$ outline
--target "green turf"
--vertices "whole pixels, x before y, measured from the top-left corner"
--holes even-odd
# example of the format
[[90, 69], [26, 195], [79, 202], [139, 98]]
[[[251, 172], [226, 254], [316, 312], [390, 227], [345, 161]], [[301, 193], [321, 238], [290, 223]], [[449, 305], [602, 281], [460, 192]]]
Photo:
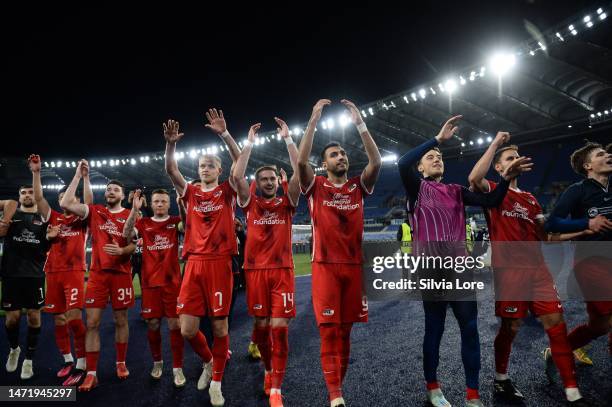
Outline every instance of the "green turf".
[[296, 276], [303, 275], [307, 275], [311, 274], [311, 258], [310, 254], [294, 254], [294, 272]]

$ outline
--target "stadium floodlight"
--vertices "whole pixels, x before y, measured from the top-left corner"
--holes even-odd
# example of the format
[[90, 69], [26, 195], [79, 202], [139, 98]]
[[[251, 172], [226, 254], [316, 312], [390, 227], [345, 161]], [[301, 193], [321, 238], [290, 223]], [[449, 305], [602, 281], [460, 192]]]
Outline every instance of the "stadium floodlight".
[[462, 76], [459, 76], [460, 80], [460, 84], [463, 85], [467, 84], [466, 83], [465, 77], [464, 79]]
[[397, 157], [398, 158], [396, 154], [390, 154], [381, 158], [381, 161], [384, 162], [393, 162], [397, 161]]
[[412, 92], [411, 94], [411, 98], [415, 101], [417, 101], [417, 97], [415, 92]]
[[433, 87], [430, 87], [430, 90], [433, 95], [436, 95], [436, 93]]
[[590, 28], [593, 26], [593, 22], [589, 21], [587, 23], [586, 21], [586, 25], [589, 29]]
[[600, 117], [602, 116], [602, 113], [601, 112], [597, 112], [597, 116]]
[[587, 23], [591, 21], [591, 19], [590, 15], [588, 15], [584, 17], [583, 20], [586, 24]]
[[77, 165], [75, 161], [72, 162], [72, 167], [75, 168], [76, 168]]
[[450, 95], [451, 94], [457, 89], [457, 84], [455, 80], [451, 79], [450, 79], [446, 81], [445, 86], [447, 93], [448, 91]]
[[[133, 158], [131, 158], [130, 161], [131, 165], [136, 165], [136, 160]], [[182, 152], [181, 154], [183, 154]], [[182, 159], [182, 156], [181, 157]]]
[[531, 50], [530, 49], [529, 53], [531, 56], [535, 56], [535, 51]]
[[102, 161], [103, 165], [107, 165], [107, 161], [105, 160]]
[[62, 167], [62, 161], [58, 161], [57, 163], [57, 167], [60, 168]]
[[540, 49], [545, 50], [547, 49], [545, 45], [538, 41], [538, 46], [539, 44]]
[[249, 178], [252, 180], [256, 179], [255, 178], [255, 175], [252, 174], [252, 176], [251, 174]]
[[332, 118], [328, 118], [330, 119], [327, 119], [326, 124], [329, 130], [333, 129], [335, 125], [335, 123], [333, 119]]
[[348, 116], [344, 113], [342, 113], [339, 117], [339, 122], [341, 127], [344, 128], [348, 125], [350, 120], [349, 120]]
[[591, 118], [595, 118], [596, 117], [595, 114], [591, 114], [590, 116]]
[[556, 34], [557, 38], [558, 38], [562, 41], [564, 41], [564, 39], [562, 35], [558, 32]]
[[112, 168], [113, 167], [115, 166], [115, 162], [114, 160], [110, 160], [109, 164]]
[[419, 91], [419, 96], [423, 99], [425, 99], [427, 91], [423, 88], [422, 87]]
[[409, 103], [408, 97], [407, 96], [403, 96], [403, 101], [404, 99], [405, 103]]
[[506, 53], [496, 53], [491, 57], [490, 62], [490, 66], [493, 72], [500, 77], [504, 75], [514, 66], [516, 61], [514, 54]]
[[465, 147], [466, 145], [463, 141], [461, 144], [461, 147]]
[[472, 147], [474, 144], [474, 143], [471, 139], [469, 143]]
[[323, 130], [327, 130], [327, 125], [325, 121], [324, 122], [323, 120], [322, 125]]
[[70, 168], [70, 162], [66, 161], [65, 163], [65, 167], [68, 168]]
[[[443, 84], [441, 83], [439, 83], [438, 86], [439, 90], [443, 92], [445, 91], [445, 88]], [[433, 88], [429, 88], [432, 89], [433, 91]]]
[[486, 72], [486, 67], [484, 66], [482, 66], [480, 70], [480, 77], [484, 77]]
[[47, 167], [49, 167], [49, 163], [45, 161], [44, 163], [45, 167], [49, 168]]
[[370, 107], [369, 106], [368, 111], [370, 115], [374, 115], [374, 112], [372, 107]]
[[216, 155], [218, 151], [217, 146], [213, 146], [212, 148], [211, 146], [211, 153], [214, 155]]
[[603, 10], [602, 8], [598, 8], [596, 12], [597, 12], [598, 15], [602, 14]]
[[491, 143], [493, 139], [492, 138], [491, 136], [488, 136], [486, 139], [487, 142], [490, 143]]
[[609, 115], [609, 111], [607, 110], [605, 110], [604, 113], [605, 115]]
[[571, 130], [572, 126], [571, 124], [567, 126], [569, 127], [567, 128], [570, 128]]
[[599, 15], [599, 19], [603, 21], [605, 18], [606, 20], [607, 14], [605, 13], [603, 13]]
[[102, 165], [100, 161], [96, 161], [96, 163], [97, 167], [101, 167]]
[[[295, 127], [293, 130], [293, 132], [296, 137], [300, 135], [301, 131], [302, 130], [298, 127]], [[364, 113], [364, 111], [361, 112]], [[364, 116], [365, 118], [365, 115]]]
[[51, 164], [50, 164], [52, 168], [55, 168], [56, 164], [55, 166], [55, 162], [51, 162]]

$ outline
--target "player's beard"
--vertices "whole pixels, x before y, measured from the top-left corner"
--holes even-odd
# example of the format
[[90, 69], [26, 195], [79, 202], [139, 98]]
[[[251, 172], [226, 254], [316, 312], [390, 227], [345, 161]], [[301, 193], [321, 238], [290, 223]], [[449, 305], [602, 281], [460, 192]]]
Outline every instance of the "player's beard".
[[34, 202], [31, 200], [25, 200], [21, 205], [26, 208], [30, 208], [34, 207]]
[[345, 176], [348, 170], [348, 166], [344, 166], [346, 167], [343, 169], [337, 169], [337, 167], [329, 171], [336, 177], [341, 177]]
[[106, 202], [108, 206], [114, 206], [121, 202], [121, 199], [116, 197], [114, 198], [106, 198]]

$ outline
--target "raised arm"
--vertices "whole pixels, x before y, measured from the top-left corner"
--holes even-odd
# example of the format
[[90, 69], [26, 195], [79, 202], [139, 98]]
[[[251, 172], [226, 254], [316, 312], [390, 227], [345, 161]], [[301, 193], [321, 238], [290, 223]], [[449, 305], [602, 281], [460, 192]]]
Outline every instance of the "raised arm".
[[248, 139], [237, 160], [231, 175], [231, 179], [237, 191], [240, 206], [244, 206], [248, 203], [250, 196], [250, 191], [248, 182], [245, 177], [245, 173], [256, 136], [257, 132], [261, 128], [261, 123], [258, 123], [251, 126], [248, 135]]
[[83, 199], [84, 203], [88, 205], [94, 203], [94, 198], [92, 189], [90, 181], [89, 172], [88, 162], [85, 160], [81, 160], [87, 165], [83, 165], [81, 173], [83, 180]]
[[[298, 164], [297, 166], [299, 152], [289, 132], [288, 126], [285, 121], [277, 117], [274, 118], [278, 125], [277, 132], [285, 142], [287, 147], [288, 152], [293, 173], [291, 178], [288, 183], [287, 191], [284, 191], [287, 196], [294, 207], [297, 207], [300, 193], [300, 183], [298, 173]], [[284, 170], [281, 169], [281, 183], [283, 176]], [[286, 172], [283, 177], [286, 179]]]
[[309, 163], [310, 153], [311, 155], [315, 129], [317, 124], [320, 119], [323, 108], [331, 103], [331, 101], [327, 99], [321, 99], [316, 103], [314, 107], [306, 129], [299, 146], [298, 155], [298, 160], [297, 164], [299, 180], [301, 187], [305, 190], [311, 186], [315, 175], [313, 170]]
[[0, 209], [3, 213], [3, 217], [0, 221], [0, 237], [4, 237], [7, 234], [12, 218], [17, 210], [18, 202], [14, 200], [0, 200]]
[[182, 225], [185, 225], [186, 223], [186, 209], [182, 200], [180, 196], [178, 195], [177, 194], [176, 203], [177, 201], [177, 206], [179, 211], [179, 215], [181, 219]]
[[37, 205], [37, 209], [38, 213], [42, 216], [44, 220], [48, 221], [50, 214], [50, 207], [47, 201], [44, 197], [42, 187], [40, 171], [41, 173], [41, 160], [39, 155], [33, 154], [28, 158], [29, 167], [32, 174], [32, 185], [34, 193], [34, 198]]
[[495, 138], [473, 168], [468, 177], [469, 186], [473, 191], [482, 192], [489, 192], [489, 184], [485, 178], [490, 168], [497, 149], [510, 140], [510, 134], [507, 132], [498, 132]]
[[123, 230], [123, 236], [129, 243], [132, 239], [135, 234], [135, 224], [138, 218], [139, 211], [143, 205], [144, 197], [142, 197], [142, 191], [139, 189], [134, 192], [133, 196], [132, 207], [128, 218], [125, 223]]
[[378, 148], [361, 116], [359, 110], [353, 102], [344, 99], [340, 101], [350, 111], [351, 118], [359, 133], [369, 161], [362, 173], [362, 181], [368, 192], [372, 192], [374, 186], [378, 178], [382, 164], [381, 156]]
[[222, 110], [217, 111], [214, 107], [206, 113], [206, 117], [209, 123], [204, 126], [208, 128], [217, 134], [223, 141], [228, 148], [233, 162], [237, 161], [241, 152], [240, 149], [235, 141], [228, 131], [226, 122]]
[[75, 194], [78, 186], [82, 177], [82, 167], [87, 165], [87, 161], [81, 160], [78, 164], [75, 174], [64, 195], [60, 203], [61, 208], [78, 216], [82, 218], [87, 217], [88, 213], [88, 205], [78, 202], [75, 198]]
[[183, 137], [184, 133], [179, 133], [179, 121], [168, 120], [167, 123], [163, 123], [164, 137], [166, 141], [165, 158], [165, 169], [178, 194], [182, 197], [186, 186], [186, 181], [180, 172], [175, 156], [176, 147], [176, 143]]

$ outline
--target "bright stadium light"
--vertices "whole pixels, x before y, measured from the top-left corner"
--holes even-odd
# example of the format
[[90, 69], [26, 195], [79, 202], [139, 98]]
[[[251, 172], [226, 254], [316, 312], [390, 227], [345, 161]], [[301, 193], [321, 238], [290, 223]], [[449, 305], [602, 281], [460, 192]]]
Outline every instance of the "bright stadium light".
[[327, 125], [325, 121], [324, 122], [323, 120], [322, 125], [323, 130], [327, 130]]
[[62, 162], [60, 161], [57, 162], [57, 167], [60, 168], [62, 167]]
[[[433, 95], [436, 95], [436, 93], [433, 87], [430, 87], [430, 90]], [[444, 91], [443, 89], [442, 91]]]
[[374, 112], [372, 107], [370, 107], [369, 106], [368, 111], [370, 115], [374, 115]]
[[545, 45], [540, 42], [538, 42], [538, 44], [540, 48], [540, 49], [545, 50], [547, 49]]
[[426, 96], [426, 90], [423, 88], [419, 90], [419, 95], [423, 100]]
[[597, 12], [598, 15], [602, 14], [603, 10], [602, 8], [598, 8], [596, 12]]
[[197, 155], [196, 151], [192, 149], [189, 154], [190, 158], [194, 159], [198, 156]]
[[214, 155], [216, 155], [218, 151], [217, 146], [213, 146], [212, 148], [211, 146], [211, 153]]
[[[301, 131], [302, 130], [298, 127], [295, 127], [293, 130], [293, 132], [296, 137], [300, 135]], [[363, 110], [362, 113], [364, 113]], [[364, 116], [365, 118], [365, 115]]]
[[328, 129], [330, 129], [330, 130], [334, 128], [335, 124], [334, 120], [332, 118], [328, 118], [326, 122]]
[[599, 15], [599, 19], [603, 21], [605, 18], [606, 20], [607, 14], [605, 13], [603, 13]]
[[477, 142], [479, 145], [483, 144], [483, 142], [484, 142], [482, 138], [479, 138], [478, 137]]
[[492, 137], [490, 136], [489, 135], [486, 139], [487, 142], [490, 143], [492, 142]]
[[491, 57], [489, 65], [494, 73], [501, 77], [507, 73], [515, 64], [516, 60], [514, 54], [507, 54], [497, 53]]
[[465, 77], [464, 79], [461, 75], [459, 78], [460, 78], [460, 83], [461, 85], [465, 85], [466, 83]]
[[465, 147], [466, 145], [463, 141], [461, 144], [461, 147]]
[[587, 23], [586, 21], [586, 25], [589, 29], [590, 28], [593, 26], [593, 22], [589, 21]]
[[415, 92], [412, 92], [411, 94], [411, 98], [415, 101], [417, 101], [417, 97]]
[[75, 161], [74, 161], [71, 163], [73, 168], [76, 168], [77, 165]]
[[105, 160], [103, 160], [102, 163], [103, 165], [107, 165], [107, 161]]
[[486, 72], [486, 67], [484, 66], [482, 66], [480, 70], [480, 77], [484, 77]]
[[382, 162], [393, 162], [397, 161], [397, 157], [398, 158], [396, 154], [390, 154], [381, 158]]
[[471, 139], [469, 143], [472, 147], [474, 144], [474, 143]]
[[403, 101], [404, 99], [405, 103], [409, 103], [408, 97], [407, 96], [403, 96]]
[[45, 167], [49, 168], [47, 167], [49, 167], [49, 163], [45, 161], [44, 163]]
[[590, 15], [588, 15], [584, 17], [583, 20], [586, 24], [587, 23], [591, 21], [591, 19]]
[[457, 84], [454, 79], [450, 79], [446, 81], [445, 85], [446, 91], [452, 94], [457, 88]]
[[130, 161], [131, 165], [136, 165], [136, 160], [133, 158], [131, 158]]
[[349, 119], [345, 113], [342, 113], [339, 117], [339, 123], [342, 128], [344, 128], [348, 125], [350, 120]]
[[558, 38], [562, 41], [564, 41], [564, 39], [562, 35], [558, 32], [556, 34], [557, 38]]
[[96, 161], [96, 165], [97, 167], [101, 167], [102, 165], [100, 161]]

